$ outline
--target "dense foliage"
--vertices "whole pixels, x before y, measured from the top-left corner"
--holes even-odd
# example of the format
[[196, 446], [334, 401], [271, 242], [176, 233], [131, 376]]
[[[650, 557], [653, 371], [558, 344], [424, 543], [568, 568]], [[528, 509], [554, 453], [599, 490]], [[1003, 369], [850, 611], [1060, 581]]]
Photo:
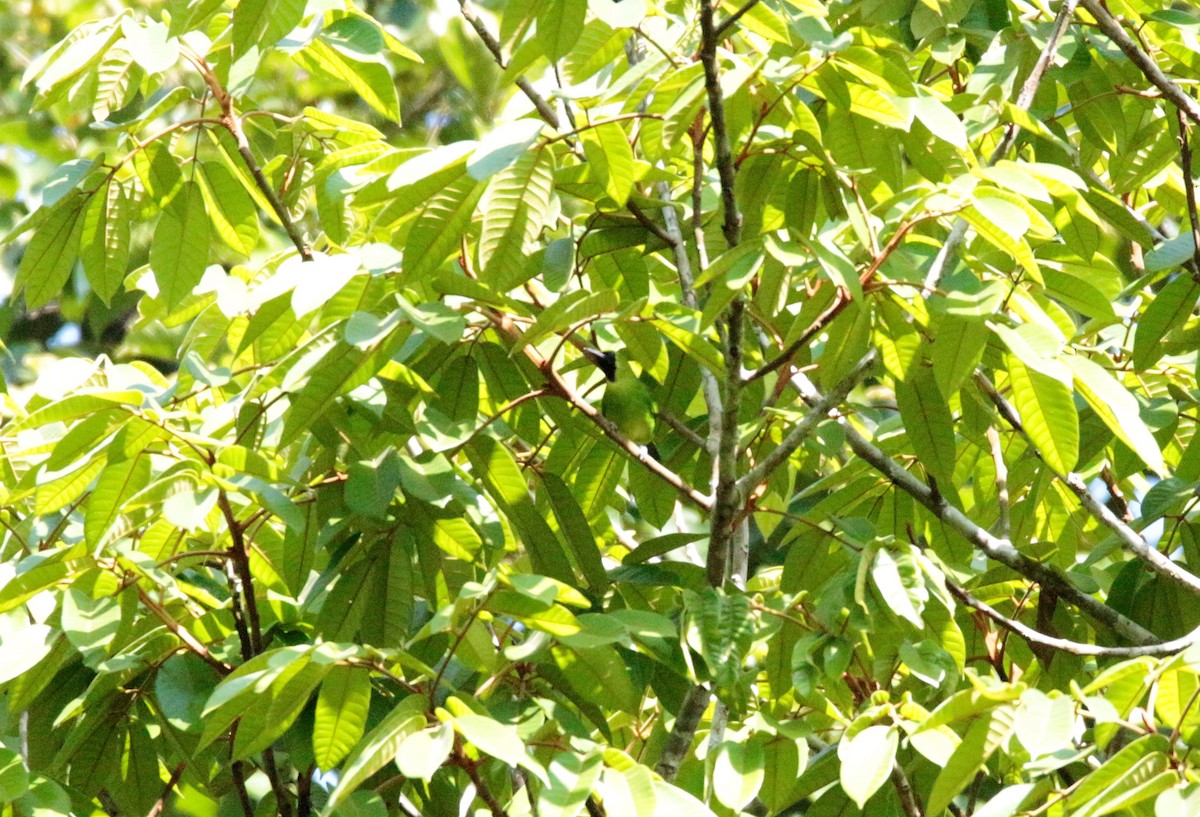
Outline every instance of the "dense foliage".
[[479, 5], [337, 0], [169, 0], [153, 3], [15, 1], [0, 8], [0, 278], [14, 285], [0, 313], [4, 388], [0, 410], [0, 801], [6, 814], [396, 815], [521, 817], [734, 815], [1192, 815], [1200, 812], [1200, 638], [1199, 361], [1200, 227], [1192, 178], [1200, 13], [1133, 0], [767, 0], [711, 5], [714, 0], [517, 0]]

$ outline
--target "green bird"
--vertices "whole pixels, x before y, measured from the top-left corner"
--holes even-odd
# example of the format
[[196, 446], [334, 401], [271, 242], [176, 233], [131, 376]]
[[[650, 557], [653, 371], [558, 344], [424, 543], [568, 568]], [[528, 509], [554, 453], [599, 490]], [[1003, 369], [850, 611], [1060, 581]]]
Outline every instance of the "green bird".
[[659, 455], [653, 442], [655, 407], [649, 387], [633, 372], [624, 349], [617, 351], [603, 351], [590, 347], [584, 347], [584, 353], [603, 373], [608, 381], [601, 402], [601, 413], [614, 424], [621, 433], [632, 442], [645, 446], [652, 457], [658, 461]]

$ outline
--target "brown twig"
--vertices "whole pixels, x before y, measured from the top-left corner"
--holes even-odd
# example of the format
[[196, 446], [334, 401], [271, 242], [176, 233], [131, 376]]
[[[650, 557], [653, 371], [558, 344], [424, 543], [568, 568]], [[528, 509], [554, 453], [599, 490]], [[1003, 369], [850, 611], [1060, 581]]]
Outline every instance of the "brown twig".
[[219, 122], [233, 137], [237, 150], [261, 193], [267, 200], [272, 210], [302, 259], [312, 261], [312, 251], [305, 241], [301, 232], [265, 175], [254, 156], [242, 125], [242, 118], [235, 113], [233, 96], [223, 87], [215, 73], [203, 57], [184, 45], [180, 51], [197, 69], [222, 112]]
[[231, 776], [244, 817], [255, 817], [255, 810], [247, 789], [243, 761], [235, 760], [230, 765]]
[[1181, 162], [1187, 207], [1193, 243], [1193, 263], [1196, 269], [1200, 269], [1200, 216], [1197, 212], [1194, 178], [1192, 172], [1192, 152], [1190, 144], [1190, 128], [1182, 111], [1177, 108], [1176, 113]]
[[169, 631], [181, 640], [186, 647], [222, 675], [226, 675], [233, 671], [233, 667], [215, 658], [203, 644], [175, 619], [161, 606], [150, 598], [142, 588], [138, 585], [137, 590], [139, 602], [166, 626]]
[[173, 771], [162, 792], [158, 798], [148, 811], [146, 817], [158, 817], [162, 814], [167, 799], [181, 778], [187, 766], [186, 762], [180, 762]]
[[468, 757], [462, 747], [458, 737], [456, 735], [454, 749], [451, 756], [451, 760], [454, 765], [464, 770], [475, 787], [477, 796], [485, 803], [493, 817], [508, 817], [507, 813], [496, 798], [478, 772], [478, 762]]
[[739, 243], [742, 220], [735, 197], [735, 182], [736, 174], [726, 125], [724, 103], [716, 57], [716, 50], [720, 40], [720, 33], [716, 27], [713, 0], [701, 0], [700, 11], [701, 42], [699, 52], [699, 57], [704, 69], [709, 113], [714, 149], [714, 163], [718, 171], [722, 197], [724, 217], [722, 230], [731, 249]]
[[[503, 69], [508, 67], [500, 43], [488, 30], [485, 24], [470, 7], [466, 0], [459, 0], [461, 15], [473, 29], [495, 60], [498, 66]], [[560, 120], [549, 103], [523, 75], [516, 78], [515, 83], [537, 110], [542, 119], [556, 129], [560, 129]]]
[[218, 504], [226, 520], [232, 543], [227, 553], [231, 577], [231, 592], [234, 598], [235, 624], [240, 621], [239, 632], [244, 660], [249, 660], [262, 651], [261, 631], [256, 601], [254, 595], [253, 579], [249, 567], [242, 526], [237, 520], [227, 495], [221, 488], [218, 493]]
[[749, 0], [736, 10], [733, 14], [716, 26], [714, 34], [718, 40], [724, 37], [725, 33], [745, 14], [753, 8], [757, 4], [759, 0]]

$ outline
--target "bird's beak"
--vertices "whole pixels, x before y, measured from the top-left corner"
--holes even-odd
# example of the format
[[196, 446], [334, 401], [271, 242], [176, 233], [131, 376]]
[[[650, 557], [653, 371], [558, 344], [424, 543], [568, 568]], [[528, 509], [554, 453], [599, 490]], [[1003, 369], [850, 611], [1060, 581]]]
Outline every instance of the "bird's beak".
[[602, 371], [608, 381], [612, 382], [616, 380], [616, 354], [611, 351], [601, 351], [593, 347], [583, 347], [582, 351], [589, 360]]

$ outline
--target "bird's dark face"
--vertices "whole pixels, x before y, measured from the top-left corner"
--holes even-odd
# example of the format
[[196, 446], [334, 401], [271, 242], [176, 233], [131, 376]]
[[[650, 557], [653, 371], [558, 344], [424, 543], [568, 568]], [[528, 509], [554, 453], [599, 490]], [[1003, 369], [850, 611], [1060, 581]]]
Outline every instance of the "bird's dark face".
[[601, 351], [593, 347], [584, 347], [583, 352], [593, 364], [602, 371], [609, 382], [614, 382], [616, 379], [617, 357], [615, 352], [611, 351]]

